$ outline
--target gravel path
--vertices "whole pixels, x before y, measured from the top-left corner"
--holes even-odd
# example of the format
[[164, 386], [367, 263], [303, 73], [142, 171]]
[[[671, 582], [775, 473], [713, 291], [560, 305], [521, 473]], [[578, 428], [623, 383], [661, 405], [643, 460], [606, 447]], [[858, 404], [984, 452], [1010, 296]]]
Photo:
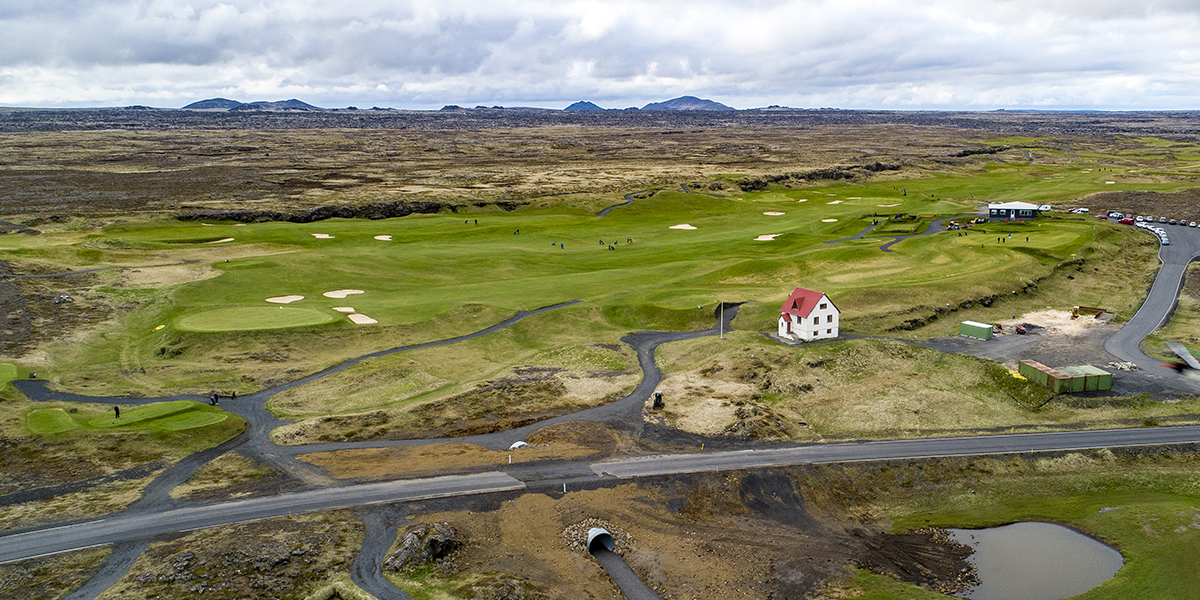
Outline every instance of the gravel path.
[[351, 579], [358, 587], [371, 594], [378, 600], [414, 600], [382, 575], [382, 566], [388, 551], [397, 537], [399, 521], [401, 517], [393, 506], [377, 506], [368, 508], [363, 520], [365, 531], [360, 551], [351, 568]]

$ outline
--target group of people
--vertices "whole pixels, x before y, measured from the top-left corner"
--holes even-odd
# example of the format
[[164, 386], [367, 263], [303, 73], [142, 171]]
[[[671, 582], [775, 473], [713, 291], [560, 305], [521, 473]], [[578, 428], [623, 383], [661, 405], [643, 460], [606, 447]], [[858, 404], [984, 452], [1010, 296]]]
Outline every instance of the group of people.
[[[219, 405], [219, 401], [220, 397], [217, 392], [212, 392], [209, 397], [210, 405], [214, 406]], [[229, 397], [232, 400], [236, 400], [237, 396], [236, 391], [232, 391]]]

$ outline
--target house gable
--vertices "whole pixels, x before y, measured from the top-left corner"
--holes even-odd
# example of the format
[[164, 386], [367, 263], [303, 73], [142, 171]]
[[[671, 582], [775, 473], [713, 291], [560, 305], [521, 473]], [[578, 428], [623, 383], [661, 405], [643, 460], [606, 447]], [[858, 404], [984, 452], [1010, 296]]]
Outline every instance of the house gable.
[[781, 312], [804, 318], [809, 316], [813, 309], [817, 307], [823, 298], [832, 305], [822, 292], [798, 287], [790, 294], [781, 307]]

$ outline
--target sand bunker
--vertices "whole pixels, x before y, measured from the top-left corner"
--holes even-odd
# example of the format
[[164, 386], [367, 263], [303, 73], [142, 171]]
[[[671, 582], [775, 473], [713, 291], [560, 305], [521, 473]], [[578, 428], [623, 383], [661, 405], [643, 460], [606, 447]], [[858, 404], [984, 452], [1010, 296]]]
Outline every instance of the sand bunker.
[[372, 324], [378, 323], [378, 321], [365, 315], [355, 313], [353, 314], [349, 314], [348, 317], [351, 321], [359, 325]]
[[225, 238], [217, 240], [206, 242], [208, 244], [215, 244], [228, 242], [236, 240], [234, 239], [236, 238], [228, 237], [230, 238]]
[[312, 236], [319, 239], [332, 239], [335, 237], [333, 236], [328, 234], [320, 233], [313, 233]]
[[338, 312], [347, 313], [354, 313], [355, 309], [352, 307], [334, 307], [331, 309]]
[[268, 298], [265, 300], [268, 302], [280, 304], [287, 304], [298, 301], [304, 299], [304, 296], [298, 295], [287, 295], [285, 296], [280, 296]]
[[834, 200], [836, 201], [831, 201], [826, 204], [828, 204], [832, 205], [839, 204], [843, 202], [843, 200]]
[[392, 241], [392, 236], [390, 235], [376, 235], [378, 236], [374, 236], [374, 239], [382, 241]]
[[205, 223], [201, 223], [202, 226], [214, 226], [214, 224]]
[[774, 211], [763, 212], [764, 215], [773, 216], [781, 216], [785, 214], [784, 212]]
[[768, 234], [764, 235], [761, 235], [755, 238], [754, 241], [772, 241], [781, 234]]
[[341, 290], [337, 290], [325, 292], [322, 295], [329, 298], [342, 299], [350, 295], [357, 294], [361, 294], [366, 293], [362, 290], [352, 289], [343, 289]]
[[833, 218], [829, 218], [825, 219], [822, 219], [821, 222], [826, 223], [838, 222], [836, 221], [839, 219]]
[[670, 226], [669, 229], [688, 230], [693, 230], [697, 229], [696, 227], [685, 223], [686, 224], [681, 224]]
[[889, 208], [901, 205], [899, 203], [895, 203], [893, 204], [880, 204], [876, 206], [880, 207]]

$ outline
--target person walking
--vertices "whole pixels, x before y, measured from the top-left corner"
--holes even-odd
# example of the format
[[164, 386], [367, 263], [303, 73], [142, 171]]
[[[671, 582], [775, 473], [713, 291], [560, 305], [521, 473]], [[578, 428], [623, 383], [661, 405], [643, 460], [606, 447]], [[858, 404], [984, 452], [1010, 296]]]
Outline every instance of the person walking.
[[120, 415], [120, 411], [119, 406], [114, 405], [114, 411], [116, 420], [117, 419], [119, 419]]

